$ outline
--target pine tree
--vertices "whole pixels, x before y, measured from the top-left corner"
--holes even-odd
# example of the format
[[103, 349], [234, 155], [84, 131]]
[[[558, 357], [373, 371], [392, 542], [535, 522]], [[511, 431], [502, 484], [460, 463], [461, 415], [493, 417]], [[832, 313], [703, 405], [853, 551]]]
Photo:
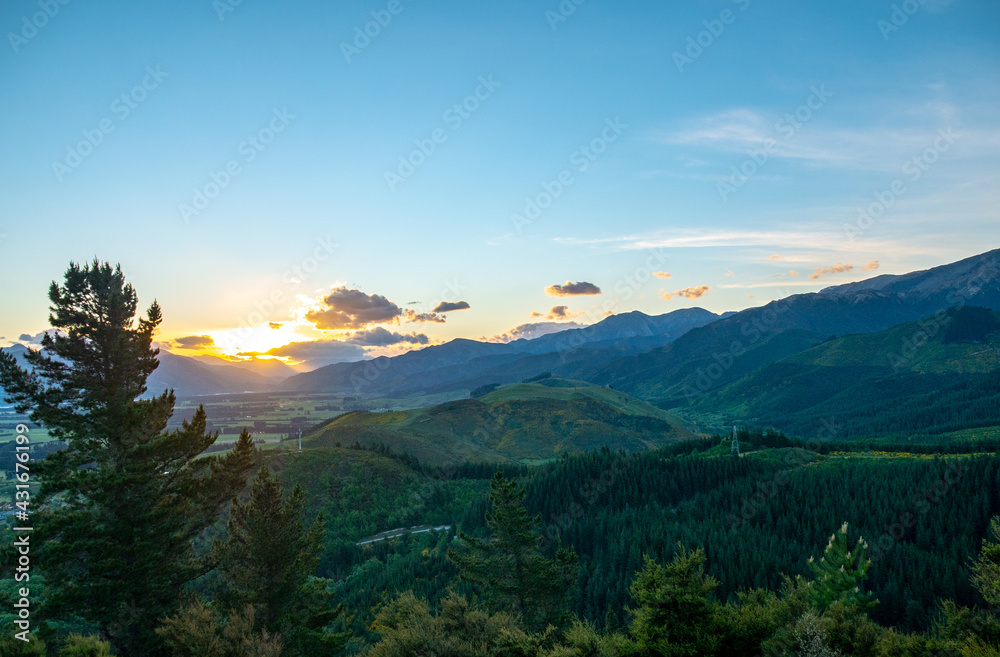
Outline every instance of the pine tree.
[[297, 485], [287, 500], [283, 500], [282, 486], [265, 465], [255, 477], [248, 502], [233, 500], [226, 541], [217, 541], [212, 547], [222, 580], [220, 597], [230, 608], [240, 610], [250, 605], [256, 610], [257, 628], [273, 635], [279, 635], [286, 647], [283, 655], [312, 655], [337, 653], [344, 646], [346, 636], [323, 632], [323, 628], [336, 618], [342, 610], [332, 604], [331, 597], [326, 591], [326, 580], [313, 577], [319, 565], [319, 556], [325, 531], [323, 515], [319, 516], [308, 530], [303, 526], [302, 517], [305, 504], [305, 492]]
[[716, 604], [708, 597], [718, 585], [718, 581], [705, 573], [705, 553], [700, 549], [691, 552], [679, 544], [679, 550], [668, 565], [662, 566], [646, 555], [643, 570], [637, 573], [629, 591], [638, 608], [628, 610], [633, 616], [630, 629], [643, 655], [661, 655], [675, 657], [696, 657], [712, 654], [719, 639], [716, 617]]
[[136, 325], [137, 294], [118, 268], [95, 261], [90, 266], [69, 265], [63, 286], [53, 282], [49, 290], [52, 332], [43, 337], [43, 349], [26, 353], [29, 369], [20, 368], [12, 355], [0, 352], [0, 383], [19, 412], [30, 412], [30, 420], [47, 428], [52, 436], [67, 442], [67, 448], [32, 466], [42, 485], [37, 504], [48, 501], [47, 508], [33, 514], [32, 558], [46, 576], [48, 584], [39, 617], [68, 619], [75, 616], [96, 625], [121, 656], [160, 655], [161, 645], [152, 631], [160, 619], [175, 609], [182, 586], [207, 572], [207, 560], [194, 556], [191, 541], [218, 518], [223, 507], [244, 485], [255, 451], [248, 434], [243, 434], [233, 450], [223, 457], [195, 458], [215, 442], [217, 435], [206, 433], [206, 416], [202, 407], [179, 430], [165, 431], [176, 400], [172, 391], [144, 399], [147, 378], [159, 365], [151, 341], [163, 316], [155, 300]]
[[817, 562], [810, 556], [809, 566], [815, 575], [815, 579], [809, 583], [809, 598], [812, 605], [821, 613], [838, 601], [862, 611], [876, 605], [870, 593], [861, 591], [861, 583], [867, 576], [871, 563], [867, 556], [867, 543], [860, 536], [852, 551], [848, 544], [848, 523], [845, 522], [836, 534], [831, 535], [823, 557]]
[[461, 579], [478, 584], [487, 596], [492, 598], [496, 607], [519, 614], [531, 630], [541, 630], [549, 623], [560, 625], [567, 621], [570, 596], [577, 579], [577, 554], [571, 549], [559, 548], [554, 560], [547, 559], [539, 551], [539, 540], [533, 529], [541, 523], [540, 514], [530, 518], [524, 506], [525, 490], [497, 470], [491, 482], [490, 509], [486, 514], [486, 522], [491, 532], [491, 539], [481, 539], [459, 532], [459, 537], [465, 550], [450, 550], [447, 557], [457, 565]]
[[972, 581], [986, 602], [994, 606], [1000, 606], [1000, 517], [992, 517], [990, 524], [990, 536], [983, 539], [980, 554], [972, 566]]

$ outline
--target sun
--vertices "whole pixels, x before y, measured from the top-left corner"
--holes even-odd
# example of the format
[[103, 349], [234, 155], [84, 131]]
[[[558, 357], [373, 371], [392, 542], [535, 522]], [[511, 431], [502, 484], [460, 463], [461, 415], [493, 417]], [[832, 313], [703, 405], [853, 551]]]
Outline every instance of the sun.
[[272, 349], [294, 342], [316, 339], [314, 335], [310, 335], [307, 327], [298, 326], [294, 321], [285, 323], [267, 323], [254, 327], [246, 327], [206, 332], [213, 338], [217, 352], [227, 356], [238, 356], [242, 354], [264, 354]]

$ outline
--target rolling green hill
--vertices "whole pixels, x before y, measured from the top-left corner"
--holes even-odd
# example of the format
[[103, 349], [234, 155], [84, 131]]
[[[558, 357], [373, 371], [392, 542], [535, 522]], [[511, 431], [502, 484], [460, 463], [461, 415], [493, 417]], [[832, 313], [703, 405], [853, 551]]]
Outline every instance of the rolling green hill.
[[676, 409], [679, 414], [721, 428], [735, 421], [752, 425], [769, 425], [802, 437], [816, 438], [825, 427], [827, 438], [840, 439], [876, 438], [925, 440], [963, 429], [984, 429], [1000, 425], [1000, 313], [982, 308], [962, 307], [916, 322], [906, 323], [878, 333], [851, 335], [833, 339], [753, 371], [724, 386], [696, 398], [690, 405]]
[[303, 441], [312, 447], [361, 444], [370, 446], [381, 444], [396, 452], [406, 452], [424, 463], [441, 465], [465, 461], [538, 463], [564, 454], [606, 447], [634, 452], [692, 437], [671, 414], [621, 392], [584, 383], [551, 378], [543, 382], [514, 384], [501, 387], [480, 398], [458, 400], [430, 407], [403, 411], [350, 413], [340, 417]]

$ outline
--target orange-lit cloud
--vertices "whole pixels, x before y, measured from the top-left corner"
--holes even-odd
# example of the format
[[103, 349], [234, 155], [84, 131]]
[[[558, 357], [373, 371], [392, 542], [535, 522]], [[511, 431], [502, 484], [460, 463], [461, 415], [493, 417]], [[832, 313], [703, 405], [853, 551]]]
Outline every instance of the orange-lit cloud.
[[349, 289], [342, 286], [333, 289], [322, 301], [326, 308], [308, 311], [304, 317], [315, 325], [317, 329], [326, 330], [361, 329], [373, 324], [395, 322], [402, 314], [402, 309], [382, 295], [374, 294], [369, 295], [356, 289]]
[[874, 260], [864, 265], [863, 270], [865, 272], [870, 272], [878, 270], [880, 266], [879, 260]]
[[779, 254], [775, 254], [770, 256], [769, 256], [768, 260], [780, 260], [784, 259], [784, 256]]
[[675, 291], [671, 293], [667, 293], [661, 287], [660, 296], [665, 299], [668, 300], [675, 296], [681, 296], [691, 300], [701, 298], [711, 290], [712, 287], [705, 285], [694, 287], [690, 287]]
[[597, 286], [588, 282], [574, 282], [567, 281], [562, 285], [550, 285], [544, 290], [547, 294], [558, 297], [567, 296], [592, 295], [598, 295], [602, 293], [601, 289]]
[[530, 314], [532, 318], [544, 318], [557, 321], [570, 319], [585, 314], [584, 311], [573, 311], [568, 309], [568, 306], [564, 305], [559, 305], [551, 308], [547, 314], [535, 311]]
[[551, 308], [547, 316], [548, 319], [557, 320], [567, 320], [584, 314], [584, 311], [570, 311], [566, 305], [559, 305]]
[[661, 279], [667, 279], [671, 278], [671, 274], [667, 272], [661, 271], [655, 271], [657, 272], [653, 272], [653, 274], [656, 278]]
[[282, 324], [278, 322], [268, 322], [269, 328], [277, 330], [282, 328]]
[[832, 267], [826, 268], [821, 267], [816, 269], [813, 274], [809, 275], [811, 280], [816, 280], [827, 274], [842, 273], [853, 270], [853, 265], [838, 263]]

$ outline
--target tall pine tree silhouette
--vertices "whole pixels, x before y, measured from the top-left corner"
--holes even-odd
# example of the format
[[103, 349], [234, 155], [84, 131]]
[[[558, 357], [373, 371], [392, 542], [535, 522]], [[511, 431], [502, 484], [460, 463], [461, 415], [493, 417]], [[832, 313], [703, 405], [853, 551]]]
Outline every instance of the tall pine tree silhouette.
[[45, 426], [53, 437], [67, 441], [68, 448], [32, 466], [41, 483], [41, 497], [33, 502], [49, 502], [46, 510], [33, 514], [32, 560], [45, 575], [48, 588], [37, 618], [80, 618], [96, 625], [121, 656], [162, 655], [162, 645], [152, 630], [163, 616], [175, 610], [182, 586], [208, 572], [209, 562], [193, 555], [192, 540], [217, 519], [223, 507], [243, 487], [253, 460], [254, 446], [246, 433], [226, 456], [195, 459], [215, 442], [217, 435], [206, 433], [206, 416], [202, 407], [179, 430], [165, 431], [176, 400], [171, 390], [146, 399], [146, 380], [159, 364], [151, 340], [163, 317], [156, 301], [136, 324], [137, 294], [118, 267], [96, 261], [86, 267], [70, 263], [63, 285], [52, 282], [49, 293], [52, 331], [43, 338], [43, 350], [30, 350], [25, 357], [29, 368], [20, 368], [11, 353], [0, 353], [0, 383], [19, 412], [29, 412], [32, 422]]

